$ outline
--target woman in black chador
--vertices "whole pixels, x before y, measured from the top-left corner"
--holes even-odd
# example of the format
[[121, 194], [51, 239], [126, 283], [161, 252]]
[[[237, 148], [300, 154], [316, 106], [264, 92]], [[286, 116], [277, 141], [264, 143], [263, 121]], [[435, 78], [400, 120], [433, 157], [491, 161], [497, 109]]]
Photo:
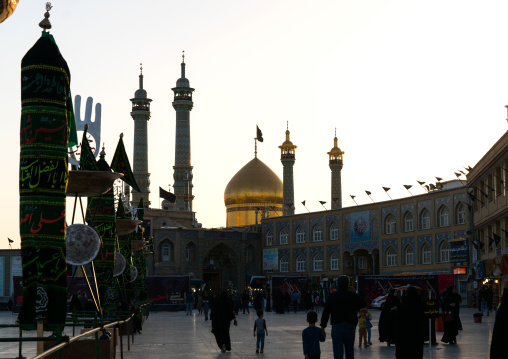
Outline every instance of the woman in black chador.
[[[460, 304], [462, 301], [461, 297], [456, 291], [456, 285], [451, 285], [453, 286], [448, 287], [444, 295], [442, 308], [443, 310], [444, 334], [441, 340], [442, 342], [452, 344], [456, 344], [456, 338], [460, 326], [459, 309]], [[451, 315], [449, 314], [451, 311]]]
[[400, 300], [398, 295], [399, 291], [396, 289], [391, 289], [385, 302], [381, 313], [378, 326], [379, 330], [379, 342], [387, 342], [388, 346], [395, 343], [395, 322], [397, 310], [400, 304]]
[[506, 359], [508, 351], [508, 287], [503, 290], [502, 303], [497, 311], [493, 330], [490, 353], [490, 359]]
[[234, 324], [236, 327], [237, 323], [234, 311], [234, 305], [227, 292], [223, 290], [218, 300], [214, 303], [210, 317], [212, 322], [212, 332], [215, 336], [217, 344], [222, 352], [231, 351], [231, 343], [229, 331], [231, 320], [234, 320]]
[[424, 329], [423, 331], [424, 309], [417, 291], [416, 287], [409, 287], [405, 295], [402, 299], [396, 314], [395, 330], [396, 334], [396, 359], [421, 359], [423, 355]]

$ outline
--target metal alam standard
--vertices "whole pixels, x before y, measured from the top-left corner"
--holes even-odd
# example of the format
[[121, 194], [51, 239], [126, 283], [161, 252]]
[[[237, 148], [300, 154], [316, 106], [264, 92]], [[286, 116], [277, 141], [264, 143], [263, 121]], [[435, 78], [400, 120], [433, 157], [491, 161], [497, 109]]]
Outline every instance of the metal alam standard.
[[23, 276], [23, 294], [24, 302], [19, 318], [21, 324], [34, 324], [38, 320], [43, 320], [49, 323], [65, 323], [67, 303], [66, 273], [67, 269], [65, 240], [66, 230], [66, 189], [68, 181], [67, 155], [71, 130], [74, 120], [70, 88], [70, 71], [56, 44], [52, 35], [45, 31], [51, 27], [48, 11], [41, 25], [45, 29], [41, 37], [21, 60], [21, 89], [20, 174], [20, 229]]

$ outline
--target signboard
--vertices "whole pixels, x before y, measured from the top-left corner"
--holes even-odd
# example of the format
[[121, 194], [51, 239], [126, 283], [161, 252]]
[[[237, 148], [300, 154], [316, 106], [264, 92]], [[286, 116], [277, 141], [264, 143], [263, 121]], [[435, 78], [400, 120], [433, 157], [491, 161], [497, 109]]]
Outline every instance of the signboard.
[[185, 299], [190, 290], [190, 276], [146, 276], [147, 288], [147, 299], [153, 302], [154, 310], [159, 311], [159, 310], [166, 311], [177, 311], [185, 309]]
[[464, 267], [455, 267], [457, 268], [453, 268], [453, 274], [455, 275], [466, 274], [466, 268]]
[[450, 241], [450, 260], [451, 264], [455, 267], [459, 267], [468, 266], [469, 262], [469, 251], [466, 238], [460, 238], [458, 239], [454, 239]]
[[442, 275], [410, 275], [394, 276], [372, 275], [363, 275], [357, 276], [357, 286], [358, 292], [366, 301], [369, 306], [373, 299], [388, 293], [390, 289], [409, 285], [414, 286], [422, 290], [430, 290], [431, 294], [431, 299], [434, 299], [450, 285], [454, 285], [454, 279], [453, 274], [446, 274]]
[[370, 240], [370, 212], [368, 211], [352, 213], [350, 215], [351, 230], [350, 235], [351, 241], [359, 241]]
[[278, 270], [278, 251], [277, 247], [272, 249], [264, 249], [263, 252], [263, 270]]

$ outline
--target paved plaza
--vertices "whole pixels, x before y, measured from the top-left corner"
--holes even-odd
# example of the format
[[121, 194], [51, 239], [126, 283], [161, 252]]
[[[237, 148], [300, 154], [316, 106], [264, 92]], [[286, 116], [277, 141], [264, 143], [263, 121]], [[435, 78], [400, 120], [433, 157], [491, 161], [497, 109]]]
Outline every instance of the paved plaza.
[[[143, 326], [142, 335], [136, 335], [130, 351], [127, 351], [127, 344], [124, 338], [124, 359], [156, 358], [194, 358], [198, 359], [256, 358], [260, 359], [293, 358], [303, 357], [301, 337], [301, 331], [306, 327], [305, 312], [285, 314], [266, 313], [265, 317], [269, 334], [265, 340], [265, 353], [255, 354], [255, 339], [253, 335], [253, 328], [256, 317], [252, 309], [250, 314], [238, 314], [238, 327], [231, 326], [232, 352], [221, 353], [216, 344], [211, 329], [210, 321], [205, 322], [204, 317], [195, 311], [192, 317], [186, 316], [184, 312], [152, 312]], [[480, 359], [489, 358], [490, 342], [495, 316], [484, 317], [481, 324], [473, 323], [473, 308], [461, 308], [461, 317], [464, 330], [458, 335], [458, 345], [451, 346], [441, 343], [430, 350], [425, 346], [424, 358], [441, 358]], [[366, 348], [355, 347], [355, 358], [369, 358], [374, 359], [395, 358], [395, 348], [378, 342], [377, 324], [380, 312], [372, 309], [373, 319], [372, 341], [374, 346]], [[0, 358], [15, 358], [17, 354], [17, 343], [0, 343]], [[321, 343], [322, 359], [333, 359], [329, 327], [327, 327], [327, 342]], [[35, 343], [26, 343], [22, 354], [28, 358], [35, 356]], [[7, 312], [0, 312], [0, 323], [14, 323], [16, 316]], [[12, 329], [0, 329], [0, 337], [15, 335], [16, 331]], [[66, 334], [72, 334], [72, 329], [67, 329]], [[437, 333], [438, 342], [443, 333]], [[117, 358], [121, 357], [117, 352]]]

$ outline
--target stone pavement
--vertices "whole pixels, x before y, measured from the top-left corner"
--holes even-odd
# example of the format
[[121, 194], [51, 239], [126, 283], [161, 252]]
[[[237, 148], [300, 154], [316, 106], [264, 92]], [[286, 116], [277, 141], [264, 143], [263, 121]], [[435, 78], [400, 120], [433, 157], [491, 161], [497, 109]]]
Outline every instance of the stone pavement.
[[[238, 314], [238, 327], [231, 326], [232, 352], [220, 353], [211, 330], [211, 321], [204, 322], [204, 317], [195, 311], [192, 317], [186, 316], [184, 312], [152, 312], [143, 326], [142, 335], [136, 335], [130, 351], [127, 351], [126, 339], [124, 339], [124, 358], [128, 359], [155, 358], [186, 358], [207, 359], [250, 358], [265, 359], [294, 358], [303, 357], [301, 338], [301, 331], [307, 326], [305, 312], [283, 314], [266, 313], [265, 317], [268, 329], [268, 335], [265, 339], [265, 354], [255, 354], [255, 339], [253, 335], [253, 327], [256, 317], [253, 310], [248, 314]], [[429, 350], [425, 345], [424, 358], [488, 359], [489, 355], [491, 335], [495, 317], [483, 317], [483, 324], [473, 323], [473, 308], [461, 308], [461, 318], [464, 330], [458, 336], [458, 345], [441, 344]], [[380, 312], [372, 309], [373, 318], [372, 340], [373, 346], [366, 348], [355, 347], [355, 358], [368, 358], [372, 359], [395, 358], [395, 348], [378, 341], [377, 324]], [[17, 356], [17, 343], [0, 343], [0, 358], [13, 358]], [[327, 327], [327, 340], [321, 344], [322, 359], [332, 359], [333, 355], [330, 334], [330, 327]], [[35, 356], [35, 343], [26, 343], [22, 354], [28, 358]], [[6, 312], [0, 312], [0, 323], [14, 322], [16, 317]], [[0, 329], [0, 337], [15, 335], [14, 329]], [[438, 342], [443, 333], [437, 333]], [[72, 329], [66, 329], [67, 334], [71, 334]]]

